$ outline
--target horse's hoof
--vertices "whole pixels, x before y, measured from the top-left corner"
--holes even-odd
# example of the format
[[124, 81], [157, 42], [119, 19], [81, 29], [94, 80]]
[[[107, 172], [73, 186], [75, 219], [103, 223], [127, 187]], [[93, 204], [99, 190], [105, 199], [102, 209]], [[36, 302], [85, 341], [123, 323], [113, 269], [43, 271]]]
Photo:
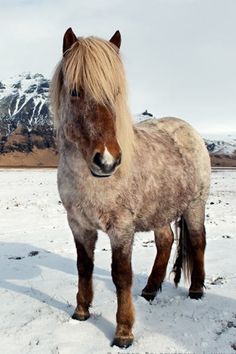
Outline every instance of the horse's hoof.
[[189, 291], [189, 296], [192, 300], [193, 299], [197, 300], [202, 298], [204, 294], [203, 291]]
[[87, 320], [90, 316], [89, 312], [87, 313], [79, 313], [75, 311], [73, 315], [72, 314], [72, 319], [80, 321], [84, 321]]
[[114, 345], [119, 347], [120, 348], [127, 348], [132, 345], [133, 341], [133, 336], [129, 336], [131, 337], [115, 337], [112, 343], [112, 346], [114, 346]]
[[141, 296], [147, 300], [149, 302], [154, 300], [156, 296], [157, 292], [151, 293], [147, 293], [149, 292], [142, 291]]

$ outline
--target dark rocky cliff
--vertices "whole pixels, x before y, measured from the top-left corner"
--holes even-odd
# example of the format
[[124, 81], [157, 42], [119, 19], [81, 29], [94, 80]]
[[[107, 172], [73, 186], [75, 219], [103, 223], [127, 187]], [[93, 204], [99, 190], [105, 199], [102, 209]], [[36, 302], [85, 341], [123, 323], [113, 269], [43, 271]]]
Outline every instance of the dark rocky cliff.
[[34, 148], [41, 149], [55, 149], [55, 142], [52, 118], [49, 109], [49, 81], [40, 74], [23, 74], [9, 80], [7, 83], [0, 82], [0, 153], [3, 154], [15, 151], [27, 153], [32, 152]]

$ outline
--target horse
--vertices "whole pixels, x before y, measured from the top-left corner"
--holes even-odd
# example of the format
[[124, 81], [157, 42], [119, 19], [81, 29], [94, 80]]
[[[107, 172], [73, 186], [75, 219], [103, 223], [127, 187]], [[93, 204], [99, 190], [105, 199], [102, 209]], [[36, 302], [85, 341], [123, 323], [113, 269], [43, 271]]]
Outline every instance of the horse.
[[205, 272], [204, 268], [205, 234], [205, 206], [209, 190], [211, 166], [209, 156], [203, 140], [190, 124], [181, 119], [170, 117], [147, 120], [134, 125], [128, 105], [126, 78], [120, 52], [121, 38], [120, 32], [116, 31], [109, 41], [95, 37], [77, 37], [70, 27], [64, 34], [62, 58], [56, 68], [51, 82], [51, 98], [57, 133], [59, 159], [57, 180], [59, 193], [67, 214], [68, 222], [74, 237], [77, 254], [78, 282], [77, 305], [72, 318], [81, 321], [88, 319], [93, 296], [92, 276], [94, 265], [94, 251], [97, 238], [97, 230], [102, 230], [109, 236], [112, 254], [111, 275], [116, 288], [117, 301], [116, 330], [112, 344], [122, 348], [130, 346], [134, 338], [132, 331], [134, 320], [134, 311], [131, 292], [132, 286], [132, 273], [131, 258], [134, 235], [136, 231], [154, 231], [157, 253], [152, 270], [142, 294], [148, 301], [153, 300], [161, 286], [164, 279], [173, 241], [173, 234], [170, 223], [179, 219], [180, 233], [176, 259], [173, 269], [175, 275], [174, 280], [177, 287], [182, 271], [190, 280], [189, 297], [195, 299], [201, 298], [203, 294]]

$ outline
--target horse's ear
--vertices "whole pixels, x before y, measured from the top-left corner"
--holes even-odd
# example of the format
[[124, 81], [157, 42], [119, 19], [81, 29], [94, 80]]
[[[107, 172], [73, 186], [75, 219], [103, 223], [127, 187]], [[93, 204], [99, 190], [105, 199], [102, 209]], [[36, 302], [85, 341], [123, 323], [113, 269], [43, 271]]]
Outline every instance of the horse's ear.
[[113, 36], [111, 37], [110, 42], [113, 44], [119, 49], [121, 44], [121, 35], [119, 31], [117, 30]]
[[73, 28], [68, 28], [64, 35], [63, 42], [63, 56], [64, 56], [67, 50], [70, 49], [73, 44], [77, 41], [77, 38], [72, 29]]

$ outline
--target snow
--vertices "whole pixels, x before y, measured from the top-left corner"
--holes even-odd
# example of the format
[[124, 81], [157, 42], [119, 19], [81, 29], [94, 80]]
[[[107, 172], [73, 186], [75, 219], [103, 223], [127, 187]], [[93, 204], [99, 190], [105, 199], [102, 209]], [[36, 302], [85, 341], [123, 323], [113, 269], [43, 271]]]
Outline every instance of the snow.
[[231, 139], [233, 140], [227, 141], [227, 140], [227, 136], [225, 137], [226, 139], [224, 140], [213, 140], [205, 139], [206, 144], [207, 142], [208, 149], [210, 146], [210, 151], [216, 155], [226, 155], [230, 156], [235, 154], [236, 152], [236, 139]]
[[[6, 96], [27, 90], [33, 83], [34, 85], [34, 80], [31, 79], [33, 78], [27, 79], [27, 77], [31, 75], [28, 73], [24, 73], [14, 76], [11, 77], [3, 82], [2, 83], [5, 87], [5, 89], [2, 89], [1, 92], [0, 99], [5, 96]], [[16, 85], [19, 84], [19, 88], [14, 87], [14, 85]]]
[[148, 119], [153, 119], [157, 118], [155, 117], [151, 114], [146, 111], [140, 114], [136, 114], [134, 115], [134, 119], [135, 123], [138, 123]]
[[209, 148], [210, 146], [210, 151], [216, 155], [226, 155], [231, 156], [235, 154], [236, 152], [236, 132], [229, 132], [231, 133], [213, 134], [202, 134], [203, 137]]
[[236, 353], [231, 346], [236, 345], [236, 219], [235, 212], [236, 190], [236, 170], [231, 169], [225, 170], [220, 169], [213, 171], [211, 190], [206, 212], [207, 239], [206, 260], [206, 294], [203, 300], [190, 300], [187, 296], [187, 285], [182, 282], [176, 290], [169, 275], [175, 251], [173, 250], [163, 290], [151, 304], [139, 297], [155, 258], [155, 250], [152, 233], [138, 233], [135, 238], [133, 257], [133, 270], [134, 274], [133, 297], [136, 314], [134, 329], [135, 340], [133, 346], [125, 350], [110, 346], [115, 329], [116, 296], [110, 273], [111, 253], [108, 237], [100, 231], [95, 257], [94, 284], [95, 295], [90, 318], [85, 322], [80, 322], [70, 319], [74, 309], [77, 284], [76, 255], [71, 233], [67, 224], [66, 215], [59, 198], [56, 185], [56, 170], [50, 169], [12, 170], [2, 169], [0, 173], [0, 201], [1, 219], [0, 242], [0, 294], [1, 298], [0, 315], [2, 320], [0, 324], [1, 353], [13, 354], [42, 353], [64, 354], [85, 353], [107, 354], [112, 353], [156, 353], [193, 353], [197, 354], [224, 353]]

